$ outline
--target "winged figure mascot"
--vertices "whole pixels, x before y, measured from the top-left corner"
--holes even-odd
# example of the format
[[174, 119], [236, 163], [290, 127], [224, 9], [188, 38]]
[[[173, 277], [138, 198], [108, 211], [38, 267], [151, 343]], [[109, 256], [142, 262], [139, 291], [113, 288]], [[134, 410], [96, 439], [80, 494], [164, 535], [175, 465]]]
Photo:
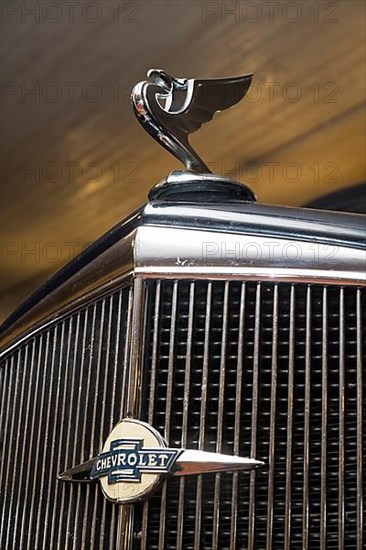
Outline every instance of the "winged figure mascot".
[[190, 79], [174, 78], [161, 69], [150, 69], [147, 74], [147, 80], [139, 83], [132, 90], [132, 100], [135, 114], [142, 125], [149, 134], [184, 164], [187, 171], [199, 173], [210, 173], [209, 168], [189, 144], [189, 135], [197, 131], [204, 123], [209, 122], [217, 111], [225, 110], [239, 102], [245, 95], [251, 83], [252, 74], [232, 78], [214, 79]]

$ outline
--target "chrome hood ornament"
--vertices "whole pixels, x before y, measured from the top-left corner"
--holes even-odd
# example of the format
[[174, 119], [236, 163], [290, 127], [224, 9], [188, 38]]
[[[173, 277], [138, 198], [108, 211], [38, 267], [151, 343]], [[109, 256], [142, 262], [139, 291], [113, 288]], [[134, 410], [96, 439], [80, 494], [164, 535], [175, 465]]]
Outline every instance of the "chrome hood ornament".
[[118, 504], [132, 503], [147, 497], [156, 489], [164, 475], [170, 474], [179, 476], [239, 470], [252, 470], [264, 464], [254, 459], [197, 450], [188, 450], [168, 447], [165, 441], [156, 429], [148, 424], [128, 417], [117, 424], [108, 437], [101, 453], [96, 457], [59, 475], [59, 480], [74, 482], [89, 482], [99, 479], [102, 491], [106, 498]]
[[189, 135], [197, 131], [204, 123], [209, 122], [217, 111], [225, 110], [239, 102], [245, 95], [250, 85], [252, 78], [251, 74], [239, 77], [216, 79], [195, 79], [175, 78], [160, 69], [150, 69], [147, 74], [148, 79], [137, 84], [132, 90], [132, 100], [135, 114], [142, 125], [150, 135], [184, 164], [187, 170], [199, 173], [210, 173], [209, 168], [189, 144]]

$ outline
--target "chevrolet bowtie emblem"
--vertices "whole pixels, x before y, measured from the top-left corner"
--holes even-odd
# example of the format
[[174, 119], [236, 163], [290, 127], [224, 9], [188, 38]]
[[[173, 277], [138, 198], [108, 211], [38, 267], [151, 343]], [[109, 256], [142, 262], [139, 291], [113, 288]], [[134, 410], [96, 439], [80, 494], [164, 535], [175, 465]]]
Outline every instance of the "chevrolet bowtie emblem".
[[118, 423], [112, 431], [106, 441], [102, 452], [96, 457], [80, 465], [66, 471], [59, 476], [60, 480], [75, 482], [91, 481], [99, 479], [103, 493], [110, 500], [119, 504], [133, 503], [146, 497], [159, 485], [162, 475], [170, 474], [179, 476], [212, 472], [220, 472], [238, 470], [251, 470], [264, 464], [254, 459], [203, 451], [169, 448], [160, 434], [150, 425], [140, 421], [127, 418]]

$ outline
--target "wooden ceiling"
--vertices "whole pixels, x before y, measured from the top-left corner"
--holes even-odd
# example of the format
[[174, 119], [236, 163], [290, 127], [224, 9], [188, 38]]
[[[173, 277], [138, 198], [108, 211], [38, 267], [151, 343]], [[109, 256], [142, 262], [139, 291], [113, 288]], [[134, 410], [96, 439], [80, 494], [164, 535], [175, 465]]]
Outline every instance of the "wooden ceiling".
[[179, 165], [144, 132], [134, 118], [129, 102], [129, 93], [134, 83], [143, 79], [148, 68], [161, 67], [178, 77], [217, 77], [254, 72], [254, 83], [245, 101], [233, 109], [218, 116], [193, 137], [193, 143], [203, 158], [216, 171], [229, 174], [252, 185], [261, 202], [298, 206], [324, 194], [365, 180], [365, 130], [363, 106], [365, 97], [365, 3], [358, 0], [277, 2], [115, 1], [61, 3], [26, 1], [4, 3], [2, 18], [2, 173], [1, 200], [2, 250], [2, 318], [56, 269], [144, 201], [150, 187]]

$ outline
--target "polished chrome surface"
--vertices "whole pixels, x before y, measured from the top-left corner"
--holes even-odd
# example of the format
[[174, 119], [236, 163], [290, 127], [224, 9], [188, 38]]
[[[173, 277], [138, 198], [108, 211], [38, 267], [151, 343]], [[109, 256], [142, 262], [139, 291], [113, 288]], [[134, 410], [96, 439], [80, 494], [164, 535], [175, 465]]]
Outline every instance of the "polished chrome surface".
[[135, 114], [142, 126], [155, 140], [183, 163], [187, 170], [202, 173], [207, 173], [211, 171], [190, 145], [188, 139], [190, 134], [196, 132], [205, 123], [210, 121], [216, 112], [224, 110], [238, 103], [245, 95], [250, 85], [252, 78], [251, 74], [239, 77], [206, 80], [179, 78], [174, 78], [161, 69], [150, 69], [147, 74], [148, 79], [136, 85], [132, 92], [132, 100]]
[[[172, 473], [177, 476], [196, 475], [212, 472], [222, 472], [244, 470], [251, 470], [263, 466], [264, 462], [251, 458], [247, 458], [225, 454], [219, 451], [215, 452], [207, 452], [199, 450], [184, 450], [178, 458], [176, 462], [176, 466]], [[221, 448], [221, 444], [217, 443], [217, 448]]]
[[364, 242], [365, 217], [309, 210], [240, 203], [202, 205], [159, 203], [148, 205], [120, 224], [102, 239], [92, 251], [90, 262], [75, 260], [73, 266], [74, 272], [63, 279], [63, 273], [56, 277], [58, 282], [50, 281], [40, 299], [35, 300], [7, 329], [2, 336], [1, 347], [4, 352], [30, 334], [36, 334], [39, 329], [116, 288], [127, 275], [145, 277], [212, 278], [234, 278], [314, 282], [321, 281], [338, 284], [365, 284], [365, 272], [366, 252]]
[[[139, 437], [144, 438], [141, 434], [141, 428], [147, 429], [157, 437], [157, 445], [153, 449], [150, 444], [148, 452], [159, 456], [159, 451], [177, 455], [167, 464], [163, 463], [163, 467], [155, 468], [148, 463], [137, 469], [144, 473], [159, 474], [169, 474], [177, 476], [199, 475], [205, 473], [250, 470], [263, 466], [263, 462], [255, 459], [225, 454], [219, 452], [209, 452], [179, 448], [167, 448], [165, 441], [151, 425], [129, 418], [125, 418], [116, 425], [106, 441], [110, 441], [113, 433], [119, 433], [119, 435], [114, 435], [118, 440], [127, 438], [123, 434], [122, 424], [134, 423], [139, 431]], [[141, 481], [129, 474], [130, 479], [123, 479], [121, 491], [117, 485], [112, 486], [113, 491], [106, 491], [103, 485], [103, 491], [108, 499], [123, 504], [137, 502], [147, 497], [156, 489], [157, 483], [151, 488], [146, 480]], [[108, 448], [95, 457], [65, 471], [58, 475], [58, 480], [76, 483], [91, 483], [101, 477], [109, 474], [103, 466], [103, 472], [99, 473], [95, 463], [111, 455], [111, 449]], [[135, 482], [132, 495], [125, 496], [123, 493], [127, 491], [128, 481]], [[122, 465], [118, 470], [118, 475], [124, 471]], [[121, 442], [121, 453], [126, 452]], [[144, 445], [136, 452], [145, 451]], [[109, 470], [117, 469], [112, 465]], [[128, 445], [130, 445], [131, 439], [128, 439]], [[137, 438], [137, 435], [133, 434], [133, 438]], [[117, 498], [111, 495], [118, 494]]]
[[242, 234], [188, 229], [177, 229], [169, 227], [159, 227], [141, 226], [136, 236], [136, 273], [148, 277], [169, 278], [173, 276], [189, 278], [220, 278], [250, 276], [258, 278], [315, 280], [319, 278], [352, 284], [359, 283], [366, 283], [365, 265], [366, 259], [366, 250], [337, 246], [329, 250], [328, 246], [322, 247], [313, 242]]
[[93, 465], [95, 461], [95, 456], [85, 462], [69, 469], [63, 472], [58, 475], [58, 479], [61, 481], [81, 483], [92, 483], [89, 475], [92, 469]]

